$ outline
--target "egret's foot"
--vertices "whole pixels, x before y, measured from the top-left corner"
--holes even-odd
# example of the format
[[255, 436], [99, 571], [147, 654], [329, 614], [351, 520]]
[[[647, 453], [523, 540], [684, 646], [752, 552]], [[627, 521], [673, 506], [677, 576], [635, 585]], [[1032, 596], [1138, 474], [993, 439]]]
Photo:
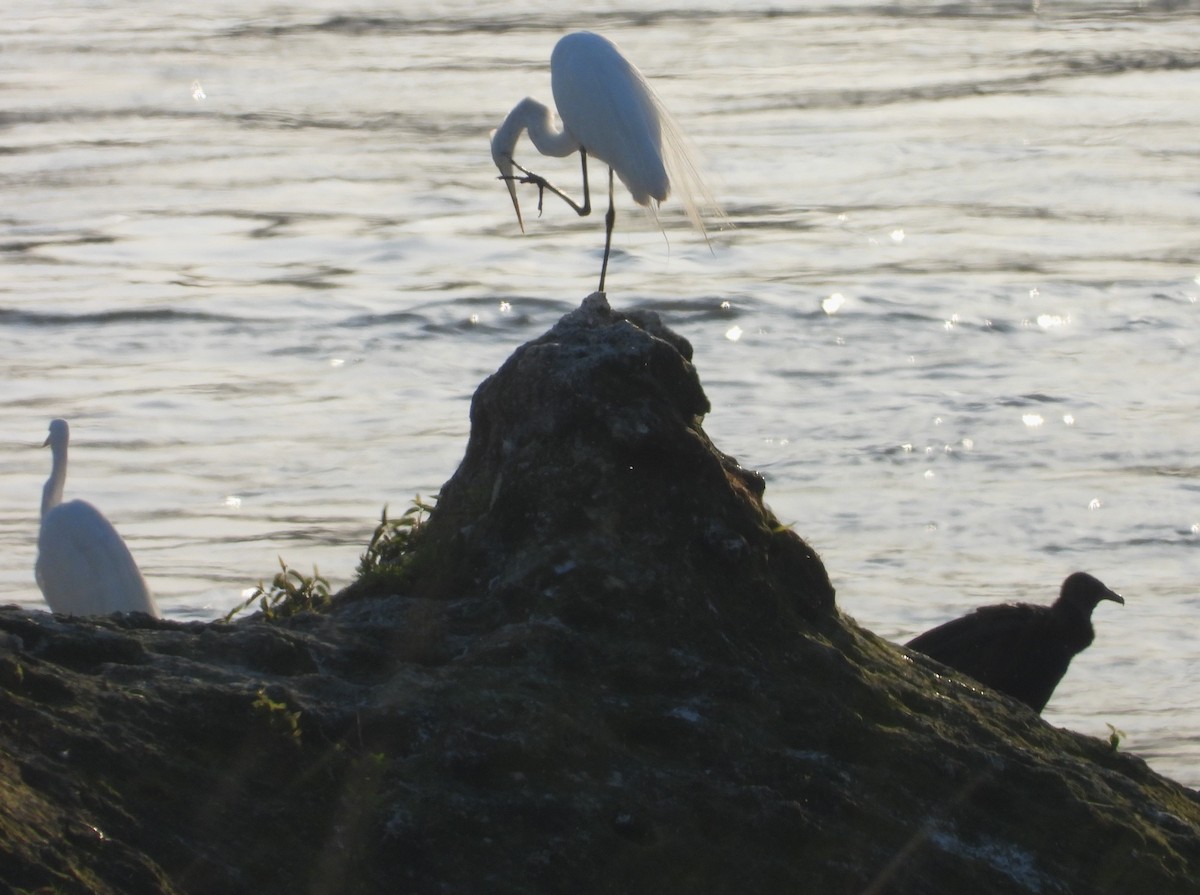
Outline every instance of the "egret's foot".
[[538, 175], [530, 173], [526, 173], [526, 175], [517, 179], [518, 183], [535, 185], [538, 189], [540, 195], [536, 206], [540, 217], [543, 210], [544, 191], [548, 188], [555, 192], [553, 187], [542, 177]]
[[540, 216], [543, 210], [544, 193], [548, 191], [562, 199], [580, 216], [587, 216], [590, 212], [590, 206], [585, 166], [584, 188], [585, 196], [583, 205], [578, 204], [570, 197], [543, 177], [528, 170], [508, 156], [507, 159], [517, 171], [521, 172], [521, 176], [509, 174], [502, 174], [498, 179], [508, 181], [511, 189], [513, 183], [527, 184], [536, 186], [539, 190], [538, 211]]
[[543, 211], [544, 192], [548, 189], [555, 194], [559, 194], [558, 190], [543, 177], [535, 174], [514, 163], [514, 166], [524, 173], [520, 176], [514, 175], [500, 175], [497, 179], [516, 183], [533, 185], [538, 188], [539, 194], [537, 209], [540, 217]]

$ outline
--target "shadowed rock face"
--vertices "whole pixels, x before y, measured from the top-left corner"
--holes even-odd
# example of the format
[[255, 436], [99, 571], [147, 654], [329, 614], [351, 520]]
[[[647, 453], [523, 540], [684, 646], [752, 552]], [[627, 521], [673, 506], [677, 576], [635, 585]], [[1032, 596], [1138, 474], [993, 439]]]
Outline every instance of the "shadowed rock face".
[[[419, 587], [425, 596], [484, 594], [514, 608], [517, 617], [532, 611], [589, 616], [604, 626], [687, 625], [698, 604], [721, 620], [722, 636], [741, 626], [768, 636], [782, 619], [815, 621], [833, 615], [834, 593], [820, 559], [795, 533], [783, 529], [762, 502], [764, 481], [713, 447], [699, 423], [710, 407], [691, 362], [691, 345], [661, 325], [656, 314], [622, 315], [612, 312], [602, 296], [594, 295], [545, 335], [519, 348], [500, 370], [481, 385], [472, 402], [470, 439], [460, 468], [444, 487], [425, 541], [450, 577], [432, 576]], [[744, 599], [745, 591], [758, 591], [755, 600]]]
[[231, 624], [180, 624], [138, 616], [84, 621], [0, 608], [0, 888], [78, 893], [502, 893], [823, 892], [955, 895], [962, 892], [1193, 893], [1200, 870], [1200, 808], [1191, 793], [1096, 740], [1053, 729], [1023, 708], [944, 676], [840, 616], [821, 562], [797, 535], [781, 530], [762, 503], [763, 481], [712, 447], [698, 421], [708, 407], [683, 342], [647, 315], [620, 317], [595, 300], [513, 356], [475, 395], [469, 448], [399, 576], [367, 578], [346, 590], [329, 612]]

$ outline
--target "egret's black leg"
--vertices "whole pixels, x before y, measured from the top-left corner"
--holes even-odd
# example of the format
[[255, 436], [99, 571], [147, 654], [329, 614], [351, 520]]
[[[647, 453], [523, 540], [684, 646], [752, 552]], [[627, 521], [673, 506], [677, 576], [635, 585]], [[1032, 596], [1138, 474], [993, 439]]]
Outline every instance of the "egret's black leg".
[[583, 183], [584, 197], [582, 208], [576, 209], [580, 216], [586, 216], [590, 214], [591, 210], [589, 180], [587, 172], [587, 150], [581, 147], [580, 151], [582, 179]]
[[[535, 174], [517, 163], [509, 156], [509, 160], [522, 176], [502, 176], [503, 179], [536, 186], [539, 191], [538, 211], [542, 211], [543, 192], [548, 191], [562, 199], [581, 217], [591, 214], [590, 187], [587, 171], [587, 151], [581, 148], [580, 153], [583, 184], [583, 201], [580, 205], [540, 175]], [[605, 219], [606, 227], [604, 251], [598, 291], [603, 293], [608, 263], [611, 251], [611, 242], [615, 221], [614, 184], [614, 172], [610, 165], [608, 172], [608, 192], [609, 204]]]
[[610, 166], [609, 170], [608, 183], [609, 205], [605, 218], [606, 228], [605, 245], [598, 289], [599, 293], [604, 293], [606, 270], [610, 254], [612, 234], [615, 222], [615, 207], [613, 197], [613, 170]]

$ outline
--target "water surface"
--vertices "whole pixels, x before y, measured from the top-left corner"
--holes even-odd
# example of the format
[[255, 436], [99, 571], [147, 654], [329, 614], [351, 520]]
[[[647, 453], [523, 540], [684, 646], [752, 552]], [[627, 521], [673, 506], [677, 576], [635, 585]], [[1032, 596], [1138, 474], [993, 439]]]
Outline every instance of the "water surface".
[[[540, 334], [595, 287], [602, 223], [549, 203], [538, 219], [528, 193], [523, 238], [487, 155], [487, 133], [526, 94], [549, 101], [548, 54], [562, 32], [585, 26], [611, 35], [645, 71], [695, 144], [732, 228], [698, 237], [668, 201], [657, 224], [622, 195], [608, 293], [615, 306], [653, 308], [689, 340], [714, 409], [704, 425], [720, 447], [767, 476], [770, 506], [822, 553], [846, 613], [896, 641], [987, 601], [1051, 600], [1066, 573], [1086, 568], [1126, 595], [1128, 605], [1099, 607], [1097, 643], [1077, 660], [1045, 713], [1049, 721], [1097, 736], [1124, 730], [1123, 745], [1184, 782], [1200, 783], [1200, 699], [1190, 684], [1200, 651], [1190, 631], [1200, 605], [1200, 379], [1195, 370], [1200, 312], [1200, 21], [1196, 3], [780, 4], [744, 7], [614, 3], [605, 14], [572, 16], [559, 4], [161, 4], [40, 4], [17, 0], [0, 23], [1, 332], [7, 377], [0, 405], [0, 588], [6, 601], [42, 606], [33, 578], [38, 500], [50, 458], [38, 449], [52, 416], [70, 418], [74, 437], [68, 493], [100, 505], [127, 538], [169, 617], [215, 618], [285, 561], [346, 584], [381, 509], [435, 493], [462, 457], [471, 391], [521, 343]], [[540, 158], [523, 142], [519, 159], [574, 190], [578, 163]]]

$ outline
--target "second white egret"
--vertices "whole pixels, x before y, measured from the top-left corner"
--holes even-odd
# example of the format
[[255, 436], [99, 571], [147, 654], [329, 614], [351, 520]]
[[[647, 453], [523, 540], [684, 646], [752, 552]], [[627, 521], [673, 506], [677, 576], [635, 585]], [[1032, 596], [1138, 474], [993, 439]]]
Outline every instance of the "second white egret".
[[124, 541], [108, 520], [91, 504], [81, 500], [62, 502], [67, 466], [69, 427], [64, 419], [55, 419], [50, 424], [49, 435], [44, 444], [52, 451], [52, 472], [43, 489], [36, 578], [46, 601], [54, 612], [76, 615], [95, 615], [116, 612], [143, 612], [157, 617], [160, 613], [141, 573]]
[[[639, 70], [608, 39], [590, 32], [576, 32], [560, 38], [551, 55], [551, 88], [563, 128], [556, 128], [550, 108], [528, 96], [519, 103], [491, 135], [491, 155], [508, 187], [522, 232], [524, 228], [516, 188], [518, 182], [538, 186], [540, 212], [544, 190], [562, 198], [582, 217], [591, 212], [587, 165], [589, 154], [609, 165], [609, 207], [606, 216], [605, 246], [598, 291], [603, 293], [614, 223], [613, 173], [624, 183], [637, 203], [647, 206], [665, 201], [674, 189], [693, 225], [704, 235], [703, 211], [717, 208], [701, 180], [680, 132]], [[563, 157], [580, 152], [583, 177], [582, 204], [515, 162], [512, 154], [524, 130], [542, 155]]]

